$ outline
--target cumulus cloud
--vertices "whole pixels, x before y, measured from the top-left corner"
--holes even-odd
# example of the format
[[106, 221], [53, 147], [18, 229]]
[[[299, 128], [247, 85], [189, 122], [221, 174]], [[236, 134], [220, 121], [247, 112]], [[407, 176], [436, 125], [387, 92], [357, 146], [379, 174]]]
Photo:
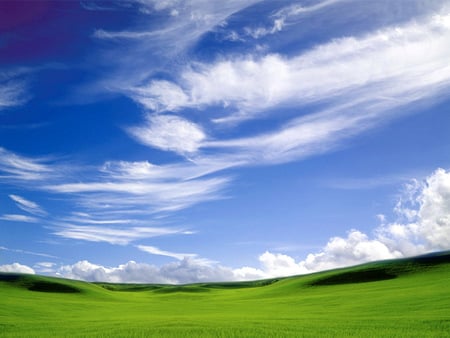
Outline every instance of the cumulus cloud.
[[35, 274], [35, 271], [31, 268], [25, 265], [24, 265], [17, 263], [12, 263], [14, 264], [0, 265], [0, 272], [14, 273], [18, 273]]
[[427, 180], [424, 188], [418, 197], [420, 207], [417, 216], [416, 225], [413, 229], [419, 237], [424, 239], [428, 249], [448, 249], [450, 246], [450, 172], [440, 169], [427, 179]]
[[[355, 229], [349, 231], [346, 237], [333, 237], [321, 251], [317, 253], [309, 254], [304, 260], [297, 262], [289, 256], [267, 252], [260, 256], [261, 267], [253, 272], [262, 276], [289, 275], [323, 270], [358, 264], [371, 261], [411, 256], [433, 251], [450, 250], [450, 172], [443, 169], [438, 169], [423, 182], [419, 184], [415, 182], [406, 185], [404, 195], [401, 199], [402, 204], [396, 206], [397, 214], [402, 207], [408, 209], [410, 222], [404, 223], [395, 222], [384, 224], [385, 220], [379, 227], [375, 229], [372, 236]], [[403, 213], [400, 212], [401, 219], [404, 219]], [[414, 207], [416, 212], [411, 214]]]
[[194, 281], [201, 282], [207, 282], [223, 280], [227, 280], [232, 273], [231, 269], [212, 264], [201, 260], [186, 257], [182, 260], [164, 265], [160, 267], [144, 263], [138, 263], [131, 261], [116, 267], [112, 267], [108, 268], [85, 261], [76, 262], [76, 264], [63, 266], [59, 270], [59, 275], [68, 278], [78, 279], [90, 281], [100, 281], [120, 283], [126, 282], [131, 283], [159, 283], [180, 284], [189, 283]]

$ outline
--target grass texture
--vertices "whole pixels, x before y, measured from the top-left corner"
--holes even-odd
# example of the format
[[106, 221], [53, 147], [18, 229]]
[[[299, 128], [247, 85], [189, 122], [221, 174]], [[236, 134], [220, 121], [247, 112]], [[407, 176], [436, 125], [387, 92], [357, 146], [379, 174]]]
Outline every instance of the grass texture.
[[40, 276], [0, 273], [0, 337], [259, 337], [450, 337], [450, 251], [414, 258], [378, 262], [302, 276], [250, 282], [177, 285], [123, 284], [91, 283]]

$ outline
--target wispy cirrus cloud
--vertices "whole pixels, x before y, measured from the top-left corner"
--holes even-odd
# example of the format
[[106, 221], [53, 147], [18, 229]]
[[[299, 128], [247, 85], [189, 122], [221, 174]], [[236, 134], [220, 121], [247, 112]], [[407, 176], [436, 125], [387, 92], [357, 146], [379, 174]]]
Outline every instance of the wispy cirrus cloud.
[[62, 223], [58, 223], [58, 228], [52, 233], [55, 235], [63, 238], [80, 240], [94, 242], [105, 242], [116, 245], [127, 245], [132, 242], [141, 239], [151, 238], [170, 235], [186, 235], [192, 232], [182, 229], [163, 227], [113, 227], [101, 226], [75, 225]]
[[30, 158], [22, 156], [0, 147], [0, 180], [5, 179], [25, 182], [28, 181], [41, 181], [55, 176], [56, 174], [55, 170], [45, 161], [48, 159]]
[[16, 204], [22, 210], [37, 216], [43, 216], [47, 214], [47, 212], [41, 208], [38, 204], [32, 201], [30, 201], [20, 196], [12, 194], [8, 195]]
[[1, 246], [0, 245], [0, 250], [12, 252], [22, 254], [37, 256], [51, 258], [58, 258], [58, 257], [44, 253], [42, 253], [30, 251], [19, 249], [13, 249]]
[[178, 253], [162, 250], [158, 248], [153, 246], [141, 245], [137, 245], [136, 248], [147, 253], [154, 255], [158, 255], [170, 257], [174, 258], [178, 260], [182, 260], [186, 258], [192, 257], [193, 258], [198, 256], [196, 254], [188, 253]]
[[143, 213], [149, 213], [179, 210], [193, 205], [197, 203], [216, 199], [223, 198], [221, 191], [230, 180], [226, 178], [209, 178], [207, 179], [199, 179], [184, 181], [178, 181], [164, 182], [124, 180], [119, 181], [113, 180], [96, 181], [84, 183], [69, 183], [49, 185], [43, 188], [53, 193], [76, 194], [80, 197], [79, 202], [88, 208], [122, 210], [131, 209], [139, 210]]
[[15, 214], [2, 214], [4, 215], [0, 215], [0, 220], [17, 222], [34, 223], [38, 223], [39, 221], [39, 219], [38, 218], [25, 215]]
[[125, 161], [110, 161], [105, 163], [101, 169], [101, 172], [109, 175], [112, 179], [119, 180], [127, 179], [131, 181], [138, 181], [142, 180], [168, 182], [176, 180], [182, 181], [187, 181], [207, 175], [224, 169], [230, 166], [229, 160], [217, 158], [215, 162], [213, 158], [202, 159], [196, 158], [195, 161], [181, 162], [170, 164], [159, 165], [144, 161], [131, 162]]
[[[194, 64], [183, 71], [178, 78], [177, 84], [154, 79], [147, 87], [136, 88], [136, 99], [151, 110], [158, 106], [160, 110], [176, 110], [185, 107], [194, 107], [198, 109], [208, 106], [232, 106], [238, 111], [232, 115], [220, 118], [215, 121], [228, 121], [254, 118], [274, 107], [296, 106], [318, 101], [339, 101], [350, 99], [359, 103], [364, 102], [369, 106], [375, 100], [392, 106], [433, 95], [449, 83], [449, 71], [446, 61], [449, 56], [448, 44], [450, 39], [449, 14], [436, 15], [421, 22], [415, 22], [383, 29], [361, 37], [349, 37], [337, 39], [294, 57], [288, 58], [275, 54], [271, 54], [257, 58], [251, 56], [234, 58], [210, 64]], [[423, 52], [423, 45], [427, 46], [428, 53]]]
[[103, 1], [89, 0], [81, 1], [80, 4], [84, 9], [92, 11], [108, 11], [119, 10], [125, 8], [136, 8], [145, 14], [149, 14], [153, 12], [169, 11], [170, 15], [176, 16], [178, 12], [177, 8], [179, 8], [183, 3], [179, 0], [166, 0], [162, 1], [148, 0], [124, 0], [117, 2], [110, 2], [106, 3]]
[[143, 15], [152, 15], [156, 13], [157, 26], [153, 20], [141, 21], [140, 25], [117, 31], [113, 31], [100, 28], [93, 32], [93, 37], [100, 40], [108, 40], [115, 45], [115, 49], [99, 55], [97, 59], [104, 60], [110, 71], [102, 78], [85, 88], [80, 88], [80, 92], [84, 95], [92, 95], [92, 93], [104, 93], [106, 87], [108, 92], [120, 93], [130, 96], [132, 91], [139, 91], [142, 83], [161, 71], [169, 68], [178, 67], [174, 61], [187, 53], [204, 35], [223, 23], [232, 15], [247, 7], [256, 3], [261, 0], [235, 0], [224, 2], [213, 2], [202, 0], [192, 0], [194, 1], [154, 2], [141, 1], [131, 2], [137, 5], [136, 9]]
[[[194, 233], [185, 229], [167, 227], [163, 224], [154, 225], [157, 214], [167, 215], [198, 203], [224, 198], [224, 190], [228, 185], [230, 179], [226, 177], [202, 177], [223, 168], [228, 164], [209, 162], [196, 164], [154, 165], [147, 162], [107, 162], [99, 167], [75, 165], [76, 169], [65, 171], [66, 175], [61, 175], [60, 170], [64, 165], [54, 161], [50, 164], [40, 160], [23, 157], [2, 149], [6, 156], [0, 159], [5, 163], [2, 170], [14, 173], [14, 180], [8, 182], [35, 192], [39, 191], [51, 199], [64, 197], [68, 210], [48, 213], [37, 203], [16, 194], [10, 194], [9, 198], [16, 203], [17, 207], [33, 215], [6, 214], [0, 215], [0, 220], [30, 223], [43, 223], [50, 232], [58, 237], [75, 239], [94, 242], [106, 242], [111, 244], [126, 245], [136, 240], [167, 235], [184, 235]], [[90, 177], [89, 181], [80, 183], [78, 177], [80, 173], [85, 177]], [[36, 182], [31, 187], [26, 184], [30, 179]]]
[[282, 31], [285, 26], [291, 24], [293, 20], [297, 19], [300, 15], [318, 11], [334, 4], [341, 2], [346, 0], [324, 0], [326, 1], [319, 2], [310, 6], [306, 6], [301, 4], [296, 3], [282, 8], [277, 11], [271, 17], [272, 21], [270, 26], [248, 27], [244, 27], [245, 34], [255, 39], [258, 39], [265, 36], [277, 33]]

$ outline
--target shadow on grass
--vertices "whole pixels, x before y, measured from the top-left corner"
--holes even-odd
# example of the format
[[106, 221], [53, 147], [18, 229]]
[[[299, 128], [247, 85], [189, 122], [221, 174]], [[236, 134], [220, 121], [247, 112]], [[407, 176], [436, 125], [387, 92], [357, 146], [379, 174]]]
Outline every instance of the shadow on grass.
[[22, 274], [10, 273], [0, 273], [0, 282], [5, 282], [15, 287], [27, 289], [31, 291], [43, 292], [56, 293], [80, 293], [81, 290], [73, 286], [55, 281], [40, 280], [39, 277]]
[[63, 284], [44, 281], [34, 281], [29, 287], [28, 285], [28, 290], [33, 291], [41, 292], [60, 293], [80, 293], [79, 289], [71, 286]]
[[362, 283], [373, 282], [394, 279], [398, 276], [396, 275], [386, 269], [382, 268], [378, 268], [374, 269], [370, 269], [357, 271], [352, 271], [344, 272], [321, 278], [312, 281], [307, 284], [311, 286], [334, 285], [343, 284]]

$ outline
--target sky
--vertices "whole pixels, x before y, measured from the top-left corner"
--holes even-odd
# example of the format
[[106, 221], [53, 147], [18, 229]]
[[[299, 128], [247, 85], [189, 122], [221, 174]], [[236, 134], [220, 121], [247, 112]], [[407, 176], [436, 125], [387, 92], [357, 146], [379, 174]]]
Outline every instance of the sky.
[[0, 1], [0, 271], [33, 273], [92, 281], [174, 283], [245, 280], [302, 274], [377, 260], [397, 258], [450, 249], [450, 1], [392, 0], [365, 1], [359, 0], [280, 1], [230, 0], [6, 1]]

